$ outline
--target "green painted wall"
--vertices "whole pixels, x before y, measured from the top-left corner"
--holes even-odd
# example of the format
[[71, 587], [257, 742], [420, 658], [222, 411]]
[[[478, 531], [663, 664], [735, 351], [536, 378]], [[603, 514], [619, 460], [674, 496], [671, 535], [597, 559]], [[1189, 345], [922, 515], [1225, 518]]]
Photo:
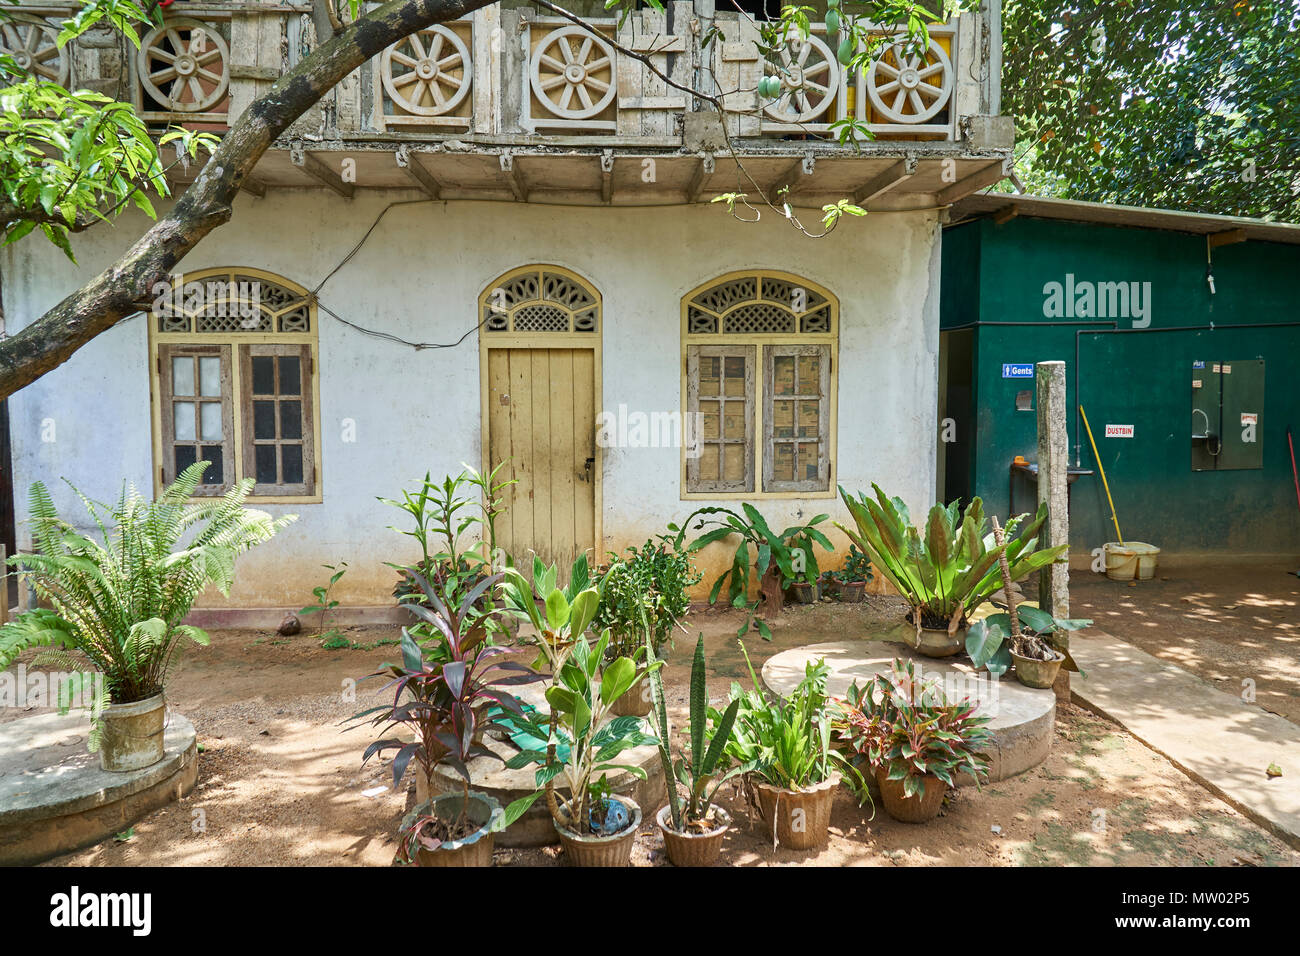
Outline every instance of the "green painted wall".
[[[1206, 283], [1206, 239], [1179, 233], [1017, 218], [1001, 226], [982, 220], [948, 229], [944, 236], [941, 322], [948, 342], [955, 330], [974, 325], [974, 421], [956, 423], [974, 434], [957, 452], [970, 458], [971, 492], [983, 497], [989, 510], [1004, 516], [1008, 513], [1008, 465], [1016, 454], [1036, 459], [1036, 413], [1016, 410], [1016, 392], [1033, 388], [1033, 381], [1002, 378], [1002, 364], [1066, 361], [1071, 456], [1095, 471], [1097, 462], [1074, 412], [1080, 397], [1091, 423], [1126, 538], [1151, 542], [1172, 553], [1285, 553], [1300, 550], [1300, 521], [1285, 434], [1289, 423], [1300, 437], [1300, 309], [1295, 290], [1300, 271], [1300, 246], [1251, 242], [1217, 248], [1213, 261], [1216, 291], [1212, 296]], [[1239, 361], [1265, 359], [1265, 386], [1257, 437], [1263, 448], [1263, 469], [1199, 472], [1191, 470], [1192, 361]], [[1133, 308], [1125, 315], [1045, 316], [1046, 283], [1066, 283], [1070, 273], [1076, 284], [1107, 282], [1150, 283], [1149, 326], [1135, 330]], [[1079, 479], [1072, 490], [1071, 535], [1075, 549], [1092, 549], [1115, 537], [1101, 481], [1096, 475]], [[1133, 439], [1103, 438], [1107, 423], [1134, 425]], [[1027, 510], [1033, 503], [1033, 486], [1017, 483], [1016, 511]], [[948, 487], [949, 498], [963, 489]]]

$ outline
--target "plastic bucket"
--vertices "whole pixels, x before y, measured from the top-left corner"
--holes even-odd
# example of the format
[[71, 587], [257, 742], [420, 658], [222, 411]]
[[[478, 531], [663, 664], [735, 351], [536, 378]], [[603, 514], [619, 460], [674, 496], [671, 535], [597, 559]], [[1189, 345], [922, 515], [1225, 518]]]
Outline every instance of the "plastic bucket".
[[1108, 542], [1103, 546], [1107, 578], [1118, 581], [1149, 580], [1155, 576], [1160, 548], [1148, 543], [1131, 541], [1126, 543]]

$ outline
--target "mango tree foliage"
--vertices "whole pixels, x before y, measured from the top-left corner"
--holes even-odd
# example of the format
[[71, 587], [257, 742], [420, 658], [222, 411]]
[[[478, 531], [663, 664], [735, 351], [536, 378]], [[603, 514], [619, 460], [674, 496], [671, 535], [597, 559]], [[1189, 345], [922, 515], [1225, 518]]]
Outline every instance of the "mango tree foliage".
[[[69, 237], [132, 206], [156, 218], [148, 192], [165, 197], [169, 192], [159, 154], [159, 146], [178, 139], [178, 151], [196, 159], [198, 147], [215, 143], [215, 136], [178, 128], [169, 130], [155, 141], [131, 105], [89, 90], [68, 90], [36, 73], [27, 74], [8, 55], [0, 58], [0, 226], [7, 245], [37, 230], [75, 261]], [[101, 22], [110, 24], [139, 46], [135, 24], [149, 21], [149, 14], [129, 0], [91, 0], [64, 23], [58, 38], [60, 47]], [[23, 11], [0, 9], [0, 22], [30, 23]]]
[[1005, 0], [1003, 7], [1004, 58], [1002, 111], [1017, 117], [1018, 165], [1027, 191], [1075, 199], [1289, 220], [1300, 220], [1300, 5], [1292, 0], [1080, 0]]

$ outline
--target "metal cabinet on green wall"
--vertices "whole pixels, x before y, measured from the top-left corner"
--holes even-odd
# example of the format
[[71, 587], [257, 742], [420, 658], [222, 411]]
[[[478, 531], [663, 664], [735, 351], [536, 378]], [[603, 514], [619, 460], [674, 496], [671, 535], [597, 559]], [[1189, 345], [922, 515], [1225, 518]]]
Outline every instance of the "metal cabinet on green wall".
[[1193, 361], [1191, 380], [1191, 467], [1193, 471], [1262, 469], [1263, 461], [1261, 420], [1265, 396], [1265, 362], [1261, 359], [1224, 361]]

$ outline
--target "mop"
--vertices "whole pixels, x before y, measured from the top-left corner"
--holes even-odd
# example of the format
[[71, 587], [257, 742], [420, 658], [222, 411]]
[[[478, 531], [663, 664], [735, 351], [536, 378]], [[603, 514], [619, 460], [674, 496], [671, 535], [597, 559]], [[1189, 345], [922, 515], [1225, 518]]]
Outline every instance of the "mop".
[[[1291, 426], [1287, 425], [1286, 431], [1293, 474], [1293, 480], [1295, 487], [1298, 507], [1300, 507], [1300, 475], [1297, 471], [1296, 461]], [[1300, 571], [1295, 571], [1296, 576], [1300, 578]]]

